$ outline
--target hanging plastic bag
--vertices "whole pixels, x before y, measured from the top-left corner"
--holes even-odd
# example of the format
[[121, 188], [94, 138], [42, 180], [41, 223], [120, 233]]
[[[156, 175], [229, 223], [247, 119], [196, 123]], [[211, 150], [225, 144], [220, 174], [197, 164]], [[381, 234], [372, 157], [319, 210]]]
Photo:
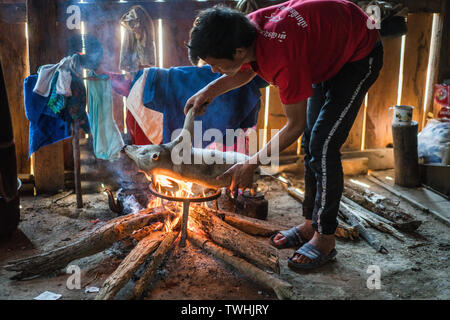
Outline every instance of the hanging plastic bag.
[[450, 141], [450, 121], [442, 121], [431, 119], [419, 134], [418, 137], [418, 152], [419, 158], [423, 158], [424, 164], [442, 163], [443, 152], [445, 151], [446, 146]]

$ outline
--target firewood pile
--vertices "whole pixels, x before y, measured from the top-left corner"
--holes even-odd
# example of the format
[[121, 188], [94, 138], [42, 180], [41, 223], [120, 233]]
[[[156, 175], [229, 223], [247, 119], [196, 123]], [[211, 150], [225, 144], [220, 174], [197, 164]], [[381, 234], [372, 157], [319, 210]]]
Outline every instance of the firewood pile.
[[[121, 216], [109, 221], [86, 236], [71, 244], [27, 258], [9, 262], [5, 269], [16, 272], [12, 279], [21, 280], [47, 274], [64, 268], [72, 261], [98, 253], [110, 247], [116, 242], [132, 238], [137, 244], [104, 283], [95, 299], [102, 300], [113, 299], [135, 274], [141, 265], [150, 260], [142, 275], [135, 283], [132, 295], [133, 300], [142, 297], [170, 249], [178, 243], [182, 222], [176, 203], [164, 203], [163, 205], [143, 210], [137, 213]], [[280, 273], [279, 260], [277, 250], [264, 241], [258, 240], [255, 236], [267, 237], [285, 228], [260, 220], [241, 216], [234, 213], [221, 211], [198, 205], [191, 205], [187, 238], [189, 242], [223, 261], [253, 281], [273, 290], [279, 299], [290, 299], [294, 297], [292, 285], [280, 279], [275, 275]]]
[[[422, 222], [416, 219], [400, 207], [399, 203], [372, 191], [357, 181], [354, 183], [345, 182], [344, 190], [340, 205], [338, 216], [339, 225], [335, 234], [338, 237], [353, 240], [360, 237], [367, 241], [371, 246], [379, 252], [388, 253], [387, 249], [382, 245], [368, 229], [370, 227], [391, 235], [399, 241], [404, 242], [405, 238], [402, 232], [413, 232], [417, 230]], [[284, 173], [276, 179], [283, 184], [287, 192], [299, 202], [304, 202], [303, 193], [299, 187], [294, 186], [292, 182], [288, 179]]]

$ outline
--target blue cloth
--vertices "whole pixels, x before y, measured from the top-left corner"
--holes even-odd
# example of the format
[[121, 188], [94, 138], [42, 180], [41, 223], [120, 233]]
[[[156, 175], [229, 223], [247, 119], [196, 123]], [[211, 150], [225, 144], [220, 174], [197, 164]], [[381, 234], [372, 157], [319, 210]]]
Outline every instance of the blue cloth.
[[33, 92], [37, 79], [38, 75], [31, 75], [24, 80], [24, 91], [25, 113], [27, 118], [30, 122], [29, 133], [29, 156], [42, 147], [70, 137], [71, 133], [70, 123], [67, 122], [58, 115], [55, 114], [48, 106], [49, 97], [43, 97]]
[[[198, 67], [187, 67], [176, 67], [168, 69], [158, 68], [150, 68], [146, 81], [143, 99], [143, 104], [150, 109], [163, 113], [163, 143], [170, 142], [172, 131], [183, 127], [185, 116], [183, 111], [186, 101], [197, 92], [212, 81], [223, 75], [212, 72], [210, 66]], [[224, 136], [226, 129], [248, 128], [256, 125], [260, 104], [260, 89], [268, 85], [265, 81], [257, 77], [248, 84], [240, 88], [235, 89], [218, 97], [209, 105], [205, 114], [196, 118], [197, 121], [202, 121], [202, 135], [207, 129], [215, 128], [221, 131]], [[204, 141], [203, 148], [212, 142]]]

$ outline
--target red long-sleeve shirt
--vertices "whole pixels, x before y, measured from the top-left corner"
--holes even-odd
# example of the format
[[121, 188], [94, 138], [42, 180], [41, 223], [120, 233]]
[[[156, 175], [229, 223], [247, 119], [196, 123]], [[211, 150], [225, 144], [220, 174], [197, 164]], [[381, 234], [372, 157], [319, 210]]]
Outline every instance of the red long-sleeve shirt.
[[256, 25], [259, 31], [256, 40], [256, 63], [250, 64], [254, 71], [267, 81], [279, 87], [281, 101], [285, 104], [293, 104], [304, 100], [312, 95], [312, 84], [325, 81], [337, 74], [344, 64], [362, 59], [370, 53], [379, 38], [378, 30], [372, 27], [373, 23], [362, 9], [351, 2], [343, 0], [293, 0], [258, 10], [248, 15], [249, 19]]

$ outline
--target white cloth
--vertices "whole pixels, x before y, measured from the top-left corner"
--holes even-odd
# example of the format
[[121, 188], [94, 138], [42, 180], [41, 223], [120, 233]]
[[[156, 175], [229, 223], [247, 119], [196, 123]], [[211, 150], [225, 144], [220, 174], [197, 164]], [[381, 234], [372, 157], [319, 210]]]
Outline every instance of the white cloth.
[[70, 71], [74, 62], [74, 57], [64, 57], [58, 64], [53, 64], [43, 65], [40, 69], [35, 87], [33, 92], [42, 96], [47, 97], [50, 95], [51, 87], [52, 80], [56, 72], [59, 71], [58, 79], [56, 85], [57, 93], [62, 95], [68, 97], [72, 96], [71, 88], [71, 83], [72, 79]]
[[70, 97], [72, 96], [71, 85], [72, 80], [72, 76], [70, 71], [65, 69], [60, 69], [59, 71], [59, 75], [56, 84], [56, 90], [57, 94], [62, 95], [66, 97]]
[[143, 103], [143, 95], [147, 76], [149, 69], [144, 69], [142, 76], [137, 80], [131, 89], [126, 102], [126, 106], [131, 113], [146, 136], [151, 142], [153, 144], [161, 144], [163, 136], [163, 114], [161, 113], [145, 107]]

